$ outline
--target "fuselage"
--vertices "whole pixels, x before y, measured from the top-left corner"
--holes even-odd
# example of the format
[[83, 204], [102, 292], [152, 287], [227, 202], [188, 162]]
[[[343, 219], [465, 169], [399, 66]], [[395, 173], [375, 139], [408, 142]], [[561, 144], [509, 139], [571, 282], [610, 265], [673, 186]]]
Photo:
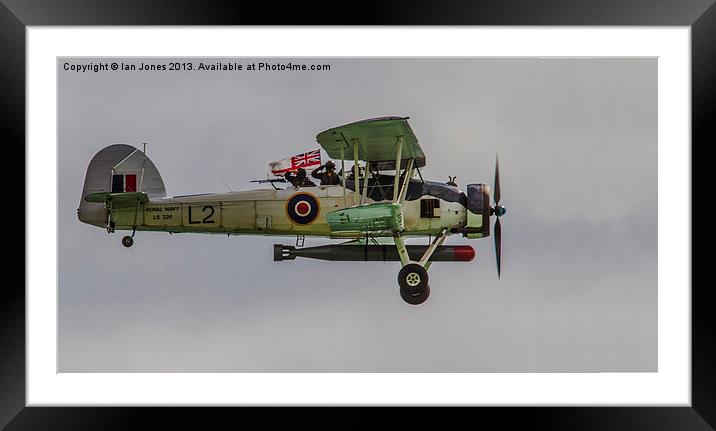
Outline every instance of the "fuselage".
[[[325, 216], [330, 212], [357, 205], [374, 203], [379, 201], [344, 188], [340, 185], [308, 187], [288, 187], [284, 189], [260, 189], [223, 193], [195, 195], [156, 199], [130, 207], [115, 208], [108, 210], [101, 204], [92, 210], [78, 213], [81, 221], [105, 228], [108, 226], [108, 215], [113, 229], [147, 231], [183, 232], [227, 234], [282, 235], [299, 235], [341, 238], [351, 238], [364, 237], [365, 233], [331, 231]], [[434, 235], [444, 229], [456, 232], [466, 224], [467, 215], [465, 205], [458, 201], [444, 200], [427, 194], [411, 200], [404, 201], [402, 211], [405, 235]], [[393, 236], [389, 232], [375, 232], [370, 236]], [[454, 190], [455, 195], [463, 194], [455, 186], [443, 186]]]

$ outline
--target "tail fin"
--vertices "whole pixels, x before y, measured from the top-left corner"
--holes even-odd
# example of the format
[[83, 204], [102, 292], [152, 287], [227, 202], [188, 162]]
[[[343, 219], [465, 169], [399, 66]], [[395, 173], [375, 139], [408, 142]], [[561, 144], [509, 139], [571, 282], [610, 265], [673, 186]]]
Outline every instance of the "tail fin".
[[107, 218], [107, 212], [104, 203], [86, 201], [86, 197], [96, 193], [126, 193], [143, 192], [150, 198], [160, 198], [166, 196], [164, 183], [157, 169], [151, 160], [140, 150], [130, 145], [122, 144], [115, 144], [100, 150], [91, 160], [87, 170], [78, 213], [79, 221], [106, 228]]

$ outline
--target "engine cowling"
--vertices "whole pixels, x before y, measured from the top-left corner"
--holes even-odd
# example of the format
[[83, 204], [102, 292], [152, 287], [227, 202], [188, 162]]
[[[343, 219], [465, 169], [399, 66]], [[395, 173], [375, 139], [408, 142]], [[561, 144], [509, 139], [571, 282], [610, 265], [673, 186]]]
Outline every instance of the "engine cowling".
[[467, 198], [467, 218], [465, 227], [463, 229], [463, 236], [469, 238], [481, 238], [490, 236], [490, 217], [491, 213], [490, 198], [490, 187], [486, 184], [478, 183], [480, 184], [468, 184], [466, 192]]

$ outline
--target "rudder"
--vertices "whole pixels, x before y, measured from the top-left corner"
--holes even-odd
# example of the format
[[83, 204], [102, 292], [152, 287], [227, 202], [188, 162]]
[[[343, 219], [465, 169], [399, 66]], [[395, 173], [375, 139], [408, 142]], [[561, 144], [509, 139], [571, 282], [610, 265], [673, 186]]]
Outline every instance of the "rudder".
[[125, 193], [142, 192], [147, 194], [149, 198], [161, 198], [166, 197], [165, 186], [157, 168], [144, 152], [130, 145], [124, 144], [114, 144], [102, 149], [93, 157], [88, 166], [78, 212], [78, 217], [80, 221], [97, 226], [106, 227], [107, 219], [107, 212], [104, 204], [85, 201], [86, 197], [94, 193]]

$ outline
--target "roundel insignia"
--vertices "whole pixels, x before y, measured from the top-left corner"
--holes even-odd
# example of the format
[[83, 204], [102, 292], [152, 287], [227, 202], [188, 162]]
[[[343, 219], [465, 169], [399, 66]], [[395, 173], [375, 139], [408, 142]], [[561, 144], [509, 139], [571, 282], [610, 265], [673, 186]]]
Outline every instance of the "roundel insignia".
[[308, 193], [303, 193], [299, 192], [291, 196], [286, 203], [286, 213], [289, 219], [294, 223], [302, 225], [306, 225], [312, 223], [318, 217], [320, 210], [320, 205], [316, 197]]

